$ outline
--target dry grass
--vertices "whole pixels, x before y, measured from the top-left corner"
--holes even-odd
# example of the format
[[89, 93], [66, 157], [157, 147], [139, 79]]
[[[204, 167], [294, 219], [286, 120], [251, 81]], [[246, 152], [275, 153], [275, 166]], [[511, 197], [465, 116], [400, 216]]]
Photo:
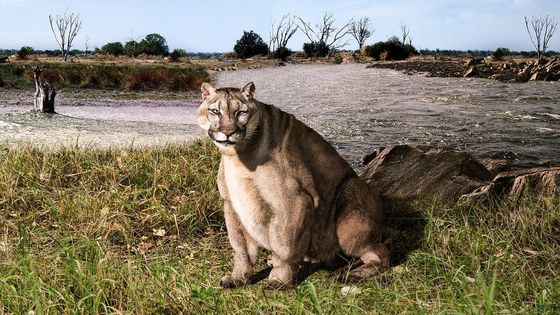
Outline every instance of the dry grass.
[[[79, 313], [143, 313], [147, 314], [206, 313], [325, 314], [340, 313], [524, 313], [557, 314], [560, 310], [560, 202], [558, 198], [526, 198], [520, 202], [500, 202], [490, 206], [446, 207], [434, 205], [413, 214], [389, 214], [389, 222], [396, 231], [393, 236], [393, 252], [407, 252], [392, 269], [370, 280], [357, 284], [360, 292], [343, 296], [338, 278], [344, 270], [335, 272], [319, 271], [308, 277], [293, 291], [266, 291], [264, 281], [238, 290], [221, 290], [217, 280], [231, 269], [231, 255], [220, 209], [221, 203], [215, 184], [219, 154], [210, 142], [199, 142], [189, 146], [169, 146], [160, 148], [105, 150], [70, 147], [49, 150], [35, 147], [0, 148], [0, 313], [22, 314], [32, 310], [38, 314]], [[412, 252], [403, 251], [411, 242], [417, 245]]]
[[[211, 80], [204, 66], [190, 65], [176, 65], [125, 63], [99, 63], [95, 64], [87, 63], [38, 63], [45, 68], [43, 79], [53, 84], [57, 89], [64, 88], [111, 89], [137, 91], [146, 90], [185, 91], [196, 90], [202, 83]], [[19, 63], [0, 64], [0, 87], [9, 88], [33, 88], [34, 84], [32, 70], [36, 63], [30, 62], [21, 62]]]

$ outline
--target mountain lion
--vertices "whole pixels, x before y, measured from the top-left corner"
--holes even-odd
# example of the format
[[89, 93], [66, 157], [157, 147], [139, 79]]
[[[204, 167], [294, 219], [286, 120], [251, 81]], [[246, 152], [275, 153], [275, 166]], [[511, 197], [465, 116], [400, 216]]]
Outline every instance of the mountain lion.
[[295, 277], [299, 267], [304, 261], [329, 262], [339, 253], [360, 258], [362, 265], [350, 271], [350, 276], [362, 278], [373, 274], [388, 266], [388, 251], [381, 241], [382, 208], [379, 199], [357, 175], [351, 167], [322, 136], [291, 115], [273, 106], [262, 103], [254, 99], [255, 85], [251, 82], [241, 89], [233, 88], [216, 89], [206, 82], [201, 86], [203, 102], [198, 109], [197, 118], [199, 124], [217, 146], [222, 155], [218, 177], [218, 189], [224, 200], [224, 212], [229, 239], [234, 252], [232, 275], [221, 278], [220, 285], [226, 288], [238, 287], [247, 283], [255, 265], [261, 248], [272, 250], [272, 269], [269, 276], [269, 286], [274, 288], [289, 287], [295, 285]]

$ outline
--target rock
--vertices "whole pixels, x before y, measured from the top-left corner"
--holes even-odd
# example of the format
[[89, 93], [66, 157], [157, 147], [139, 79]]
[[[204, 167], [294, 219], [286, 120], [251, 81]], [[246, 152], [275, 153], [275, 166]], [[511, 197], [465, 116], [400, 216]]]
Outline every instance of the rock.
[[502, 198], [510, 198], [516, 200], [522, 197], [527, 193], [535, 193], [539, 195], [560, 195], [560, 166], [556, 167], [542, 167], [505, 172], [497, 175], [490, 184], [480, 187], [471, 193], [461, 196], [459, 202], [486, 202], [490, 200]]
[[362, 292], [362, 290], [356, 286], [352, 285], [350, 286], [345, 286], [341, 288], [341, 293], [343, 296], [355, 294], [358, 294]]
[[466, 61], [465, 63], [465, 67], [469, 67], [474, 66], [476, 65], [485, 63], [485, 62], [484, 58], [480, 58], [472, 57], [472, 58]]
[[285, 62], [280, 61], [279, 63], [278, 61], [278, 66], [286, 66]]
[[352, 52], [344, 51], [342, 51], [338, 53], [338, 57], [341, 59], [341, 63], [344, 64], [349, 64], [358, 63], [359, 61], [359, 56], [358, 56]]
[[392, 145], [382, 150], [366, 167], [359, 176], [365, 180], [371, 188], [378, 192], [383, 198], [385, 205], [391, 209], [411, 207], [413, 202], [430, 203], [437, 199], [449, 203], [454, 203], [463, 195], [469, 193], [482, 186], [489, 184], [493, 176], [487, 168], [466, 152], [442, 148], [414, 147], [407, 145]]
[[546, 80], [547, 75], [545, 71], [537, 71], [533, 73], [529, 79], [529, 81], [544, 80]]
[[368, 164], [380, 154], [385, 148], [386, 147], [379, 147], [373, 152], [364, 156], [361, 161], [362, 165], [366, 166]]
[[511, 169], [510, 163], [505, 159], [487, 159], [482, 161], [482, 164], [488, 169], [490, 173], [494, 175], [494, 176], [501, 172], [510, 171]]
[[471, 66], [463, 75], [463, 77], [470, 77], [475, 76], [478, 72], [477, 68], [475, 66]]
[[536, 59], [535, 64], [538, 65], [544, 65], [548, 63], [549, 61], [549, 60], [545, 58], [541, 58], [543, 59], [537, 60]]

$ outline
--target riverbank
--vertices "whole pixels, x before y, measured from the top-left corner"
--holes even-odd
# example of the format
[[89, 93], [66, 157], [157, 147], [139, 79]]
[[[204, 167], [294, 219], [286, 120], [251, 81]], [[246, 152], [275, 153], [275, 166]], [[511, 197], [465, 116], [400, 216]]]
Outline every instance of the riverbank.
[[418, 73], [425, 73], [431, 77], [473, 77], [490, 79], [509, 83], [535, 81], [558, 81], [560, 78], [560, 58], [556, 57], [538, 61], [534, 59], [515, 59], [500, 61], [494, 61], [490, 58], [481, 59], [461, 58], [438, 59], [428, 58], [423, 59], [417, 58], [402, 61], [374, 62], [368, 65], [367, 68], [380, 68], [398, 70], [410, 75]]

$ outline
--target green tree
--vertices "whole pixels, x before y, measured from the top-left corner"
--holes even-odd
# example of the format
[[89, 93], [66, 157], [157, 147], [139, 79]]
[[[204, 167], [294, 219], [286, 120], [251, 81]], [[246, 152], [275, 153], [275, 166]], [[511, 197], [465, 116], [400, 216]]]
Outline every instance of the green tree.
[[22, 46], [21, 49], [16, 52], [16, 57], [19, 59], [24, 60], [22, 59], [27, 59], [29, 55], [33, 54], [35, 52], [33, 48], [29, 46]]
[[169, 53], [169, 49], [167, 45], [166, 39], [162, 36], [156, 33], [152, 33], [147, 35], [144, 39], [140, 41], [139, 46], [139, 53], [143, 53], [149, 55], [160, 55], [167, 56]]
[[511, 53], [509, 49], [508, 48], [500, 47], [494, 51], [493, 56], [495, 60], [501, 60], [505, 57], [510, 55]]
[[331, 52], [331, 50], [328, 45], [324, 42], [320, 41], [318, 42], [304, 43], [303, 48], [304, 51], [307, 57], [310, 58], [324, 57], [328, 56]]
[[171, 61], [175, 62], [179, 61], [180, 58], [188, 56], [186, 50], [178, 48], [176, 48], [171, 52], [169, 56]]
[[109, 55], [119, 56], [124, 54], [124, 48], [121, 42], [111, 42], [101, 47], [101, 52], [105, 54], [111, 54]]
[[242, 37], [235, 43], [234, 50], [238, 58], [243, 58], [243, 59], [252, 57], [256, 55], [265, 55], [269, 53], [269, 47], [262, 39], [258, 34], [252, 31], [248, 32], [244, 31]]
[[124, 54], [125, 54], [130, 57], [134, 57], [138, 56], [139, 52], [139, 43], [134, 40], [129, 40], [131, 41], [126, 42], [124, 46]]
[[377, 60], [380, 60], [382, 54], [386, 53], [385, 60], [403, 60], [417, 53], [417, 51], [413, 45], [407, 44], [406, 45], [402, 44], [399, 38], [394, 36], [383, 42], [381, 41], [376, 43], [373, 45], [367, 46], [365, 50], [367, 55]]

